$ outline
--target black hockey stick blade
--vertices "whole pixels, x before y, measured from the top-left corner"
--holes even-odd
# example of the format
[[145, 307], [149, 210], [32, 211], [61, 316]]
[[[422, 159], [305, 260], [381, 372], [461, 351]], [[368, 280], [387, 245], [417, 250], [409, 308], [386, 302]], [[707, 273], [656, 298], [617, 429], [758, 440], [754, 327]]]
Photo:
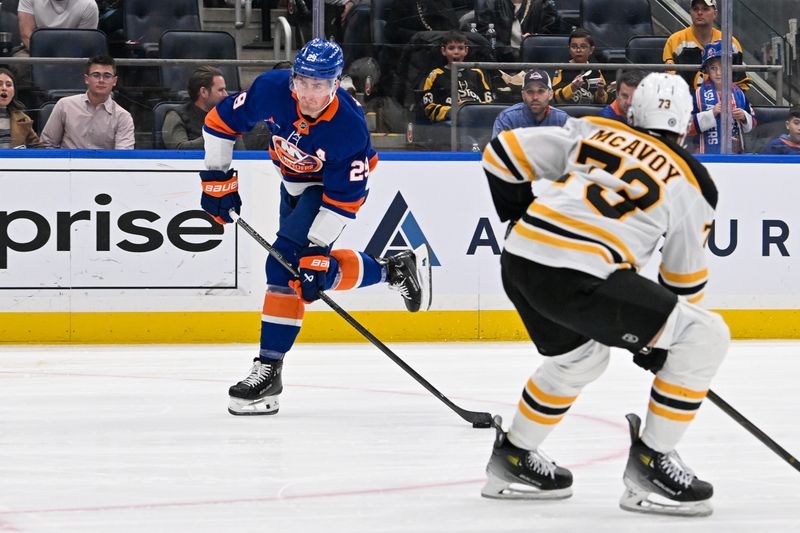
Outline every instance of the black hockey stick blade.
[[724, 412], [732, 418], [771, 450], [793, 467], [796, 470], [800, 471], [800, 465], [795, 457], [782, 447], [729, 404], [717, 395], [714, 391], [709, 389], [707, 394], [707, 398]]
[[[319, 298], [338, 314], [362, 335], [426, 389], [467, 422], [471, 423], [474, 428], [492, 428], [493, 417], [490, 413], [471, 411], [459, 407], [439, 391], [371, 333], [325, 293], [321, 292]], [[257, 242], [276, 260], [294, 276], [299, 278], [299, 274], [294, 266], [290, 263], [271, 245], [265, 239], [237, 214], [232, 209], [229, 214], [237, 225], [247, 233]]]

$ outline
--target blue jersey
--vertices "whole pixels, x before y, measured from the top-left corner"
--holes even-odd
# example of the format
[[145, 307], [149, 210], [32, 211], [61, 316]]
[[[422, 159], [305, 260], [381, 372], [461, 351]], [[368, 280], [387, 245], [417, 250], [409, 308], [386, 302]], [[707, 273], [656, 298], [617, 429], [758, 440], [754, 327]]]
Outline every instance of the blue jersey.
[[600, 112], [599, 116], [610, 119], [615, 120], [627, 124], [627, 117], [622, 116], [618, 105], [618, 101], [616, 100], [610, 104], [605, 106]]
[[[292, 195], [297, 195], [310, 186], [323, 186], [323, 207], [341, 216], [353, 219], [368, 193], [367, 179], [377, 162], [377, 154], [372, 147], [363, 112], [358, 103], [342, 88], [337, 90], [332, 101], [319, 117], [313, 120], [301, 114], [296, 96], [290, 88], [291, 70], [275, 70], [263, 73], [255, 80], [250, 88], [226, 98], [207, 114], [203, 131], [209, 136], [232, 142], [242, 133], [251, 130], [258, 122], [266, 121], [272, 135], [270, 142], [270, 156], [283, 177], [285, 189]], [[231, 160], [226, 150], [215, 151], [206, 141], [206, 163], [209, 168], [227, 168]], [[214, 161], [217, 156], [224, 160]]]
[[492, 137], [497, 137], [500, 132], [517, 128], [526, 127], [551, 126], [563, 126], [570, 116], [564, 111], [549, 105], [542, 120], [538, 120], [528, 106], [522, 101], [503, 110], [494, 121]]
[[760, 153], [767, 154], [798, 155], [800, 155], [800, 144], [794, 142], [788, 134], [784, 134], [779, 137], [771, 140]]

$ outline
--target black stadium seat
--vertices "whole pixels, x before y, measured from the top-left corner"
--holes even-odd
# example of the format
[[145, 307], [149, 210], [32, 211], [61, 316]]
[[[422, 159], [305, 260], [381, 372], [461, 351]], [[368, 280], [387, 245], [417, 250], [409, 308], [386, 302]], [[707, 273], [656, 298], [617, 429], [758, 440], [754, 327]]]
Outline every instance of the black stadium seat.
[[52, 101], [45, 103], [41, 105], [36, 114], [36, 130], [40, 135], [46, 124], [51, 114], [56, 102]]
[[[47, 29], [36, 29], [31, 35], [30, 44], [31, 57], [61, 57], [88, 58], [98, 55], [107, 55], [108, 51], [105, 33], [98, 30], [84, 29]], [[86, 88], [84, 77], [86, 69], [85, 64], [51, 64], [37, 63], [32, 66], [32, 84], [45, 94], [45, 100], [57, 99], [63, 96], [85, 92]]]
[[626, 58], [629, 63], [642, 64], [662, 64], [663, 51], [668, 37], [664, 36], [638, 35], [630, 38], [626, 46]]
[[491, 139], [494, 121], [501, 111], [510, 106], [495, 104], [474, 104], [461, 106], [458, 111], [458, 129], [457, 138], [458, 142], [457, 151], [469, 151], [473, 149], [473, 145], [477, 144], [481, 151]]
[[625, 48], [628, 41], [633, 35], [653, 35], [653, 29], [651, 12], [649, 0], [581, 0], [581, 26], [592, 34], [596, 47], [595, 56], [603, 62], [625, 62]]
[[371, 30], [372, 42], [377, 46], [382, 46], [386, 44], [385, 28], [391, 9], [391, 5], [394, 0], [372, 0], [371, 21]]
[[[159, 43], [161, 58], [167, 58], [188, 59], [192, 58], [205, 59], [236, 59], [236, 45], [234, 39], [229, 33], [220, 31], [181, 31], [167, 31], [162, 34]], [[162, 86], [168, 88], [173, 95], [187, 96], [187, 83], [192, 73], [197, 67], [193, 66], [165, 65], [160, 68]], [[240, 86], [238, 69], [233, 66], [217, 66], [222, 72], [229, 92], [239, 91]], [[216, 66], [211, 62], [211, 66]]]
[[561, 19], [563, 24], [574, 26], [579, 26], [580, 22], [580, 0], [557, 0], [556, 3], [557, 11]]
[[153, 149], [165, 149], [162, 136], [162, 129], [165, 119], [166, 114], [169, 110], [176, 109], [185, 104], [185, 102], [160, 102], [153, 108]]
[[201, 25], [197, 0], [126, 0], [122, 3], [124, 28], [124, 37], [130, 45], [129, 51], [131, 56], [142, 57], [158, 57], [158, 44], [161, 34], [168, 30], [201, 30]]
[[757, 124], [755, 128], [745, 136], [744, 152], [751, 153], [758, 153], [773, 139], [787, 132], [785, 125], [786, 120], [788, 120], [790, 108], [783, 106], [753, 106]]
[[574, 118], [578, 118], [586, 116], [594, 116], [599, 115], [602, 110], [605, 106], [603, 105], [592, 105], [570, 104], [556, 105], [556, 107], [564, 111], [572, 117]]
[[522, 42], [521, 49], [521, 62], [547, 63], [565, 63], [570, 61], [571, 57], [569, 51], [569, 35], [550, 35], [536, 34], [528, 37]]

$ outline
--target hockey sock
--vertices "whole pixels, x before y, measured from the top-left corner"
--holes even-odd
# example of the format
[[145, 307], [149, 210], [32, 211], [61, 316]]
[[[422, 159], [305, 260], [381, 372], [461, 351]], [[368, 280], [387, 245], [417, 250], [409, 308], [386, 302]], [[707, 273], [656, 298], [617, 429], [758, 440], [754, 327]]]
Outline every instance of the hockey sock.
[[[292, 288], [269, 285], [265, 294], [262, 318], [260, 348], [260, 353], [284, 354], [290, 350], [300, 330], [304, 314], [304, 303]], [[267, 354], [266, 358], [275, 359]]]
[[655, 344], [656, 348], [666, 349], [668, 353], [664, 365], [658, 372], [652, 386], [646, 423], [642, 436], [643, 442], [654, 450], [665, 453], [673, 450], [687, 429], [706, 395], [711, 382], [726, 354], [730, 336], [728, 329], [720, 316], [680, 299], [667, 321], [664, 331]]
[[335, 271], [335, 277], [331, 289], [336, 290], [346, 290], [373, 285], [380, 282], [382, 278], [382, 267], [375, 259], [364, 253], [353, 250], [332, 250], [331, 255], [332, 260], [331, 271]]
[[609, 347], [591, 340], [568, 352], [557, 356], [548, 356], [526, 384], [508, 435], [510, 442], [521, 448], [531, 450], [536, 449], [562, 419], [585, 385], [597, 379], [607, 367], [609, 358]]
[[508, 433], [508, 437], [511, 443], [518, 447], [529, 450], [536, 449], [562, 419], [577, 397], [577, 390], [566, 391], [567, 387], [551, 385], [536, 373], [528, 381], [524, 389], [513, 421]]
[[673, 450], [694, 418], [708, 390], [693, 390], [667, 381], [661, 377], [659, 372], [653, 383], [646, 421], [646, 427], [642, 437], [644, 443], [657, 451], [665, 453]]

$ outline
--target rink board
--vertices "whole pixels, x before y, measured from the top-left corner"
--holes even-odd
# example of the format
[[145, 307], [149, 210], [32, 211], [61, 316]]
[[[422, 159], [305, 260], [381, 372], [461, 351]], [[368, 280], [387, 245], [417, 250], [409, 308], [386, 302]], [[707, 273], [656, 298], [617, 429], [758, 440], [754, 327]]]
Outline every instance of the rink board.
[[[264, 285], [264, 250], [242, 231], [228, 224], [221, 233], [200, 213], [197, 171], [202, 167], [201, 152], [25, 151], [5, 151], [0, 166], [0, 304], [0, 343], [257, 342]], [[434, 300], [430, 313], [406, 314], [400, 296], [380, 286], [330, 295], [383, 341], [512, 340], [527, 336], [502, 290], [497, 266], [505, 228], [495, 215], [477, 154], [415, 154], [385, 153], [370, 181], [370, 194], [355, 223], [349, 225], [336, 245], [382, 256], [397, 249], [429, 244], [434, 264]], [[775, 156], [721, 156], [704, 159], [721, 192], [716, 224], [710, 245], [710, 279], [703, 305], [722, 312], [736, 338], [800, 338], [800, 277], [794, 259], [800, 245], [792, 230], [800, 224], [795, 198], [800, 197], [797, 165], [791, 158]], [[243, 217], [269, 241], [276, 231], [279, 181], [264, 153], [249, 152], [236, 155], [244, 204]], [[308, 307], [301, 341], [356, 341], [361, 336], [321, 302]], [[644, 270], [648, 276], [656, 271], [653, 263]]]

